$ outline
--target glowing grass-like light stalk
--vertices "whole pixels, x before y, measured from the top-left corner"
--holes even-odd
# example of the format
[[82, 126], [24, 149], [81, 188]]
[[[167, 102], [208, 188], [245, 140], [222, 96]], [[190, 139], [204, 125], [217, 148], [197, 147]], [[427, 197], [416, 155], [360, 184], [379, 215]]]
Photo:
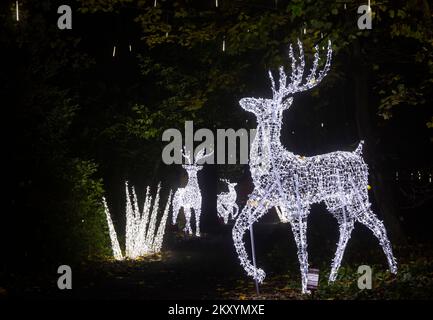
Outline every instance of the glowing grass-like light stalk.
[[123, 260], [123, 256], [120, 247], [117, 236], [108, 208], [105, 197], [103, 197], [103, 201], [106, 217], [109, 230], [109, 234], [111, 242], [112, 247], [113, 255], [116, 260]]
[[147, 187], [143, 209], [140, 213], [136, 192], [134, 186], [131, 193], [127, 182], [125, 183], [126, 203], [126, 219], [125, 256], [122, 255], [117, 237], [105, 198], [103, 198], [104, 206], [107, 219], [114, 258], [117, 260], [121, 260], [125, 258], [134, 259], [149, 254], [160, 252], [162, 246], [166, 223], [171, 202], [172, 192], [170, 190], [164, 212], [157, 227], [159, 209], [160, 193], [161, 186], [159, 183], [153, 206], [149, 187]]

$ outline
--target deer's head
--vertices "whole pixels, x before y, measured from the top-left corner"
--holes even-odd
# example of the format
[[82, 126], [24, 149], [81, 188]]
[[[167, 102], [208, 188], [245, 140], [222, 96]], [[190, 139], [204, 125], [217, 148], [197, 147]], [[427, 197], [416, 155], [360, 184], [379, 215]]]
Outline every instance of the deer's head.
[[292, 73], [290, 77], [290, 82], [288, 83], [286, 74], [282, 65], [279, 69], [279, 78], [278, 89], [275, 83], [272, 73], [269, 70], [269, 75], [271, 82], [273, 95], [272, 99], [258, 98], [242, 98], [239, 103], [244, 110], [254, 113], [258, 122], [277, 121], [282, 121], [282, 112], [290, 107], [293, 101], [293, 94], [311, 89], [320, 83], [326, 75], [330, 67], [332, 55], [331, 41], [328, 41], [327, 56], [326, 62], [322, 70], [317, 72], [319, 61], [319, 49], [317, 45], [315, 47], [314, 61], [310, 73], [305, 80], [305, 83], [302, 83], [305, 64], [303, 49], [300, 41], [298, 39], [299, 57], [297, 60], [294, 55], [292, 45], [289, 46], [289, 55], [291, 59], [291, 65]]
[[196, 175], [198, 171], [200, 171], [203, 167], [201, 160], [213, 154], [213, 151], [205, 155], [205, 153], [204, 155], [205, 150], [204, 148], [197, 152], [196, 156], [193, 158], [190, 152], [185, 150], [185, 147], [181, 155], [186, 159], [186, 160], [185, 164], [181, 166], [188, 172], [188, 175]]
[[237, 185], [237, 183], [233, 183], [226, 179], [220, 179], [220, 181], [225, 182], [227, 185], [229, 189], [230, 191], [230, 189], [234, 189]]

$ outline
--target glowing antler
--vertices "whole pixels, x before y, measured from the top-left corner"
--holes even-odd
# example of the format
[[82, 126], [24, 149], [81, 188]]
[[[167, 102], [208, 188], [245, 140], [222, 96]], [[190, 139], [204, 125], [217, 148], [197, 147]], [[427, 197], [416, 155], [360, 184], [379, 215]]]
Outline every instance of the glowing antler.
[[305, 63], [304, 54], [302, 44], [298, 38], [299, 56], [299, 62], [295, 57], [292, 45], [289, 46], [289, 55], [292, 61], [291, 65], [292, 71], [290, 79], [292, 81], [287, 85], [287, 76], [282, 65], [279, 69], [279, 86], [277, 90], [274, 79], [271, 71], [269, 71], [269, 76], [271, 81], [273, 96], [273, 100], [280, 102], [286, 97], [295, 93], [309, 90], [320, 83], [326, 75], [330, 68], [332, 56], [332, 49], [330, 39], [328, 42], [327, 55], [327, 59], [324, 67], [321, 71], [317, 73], [317, 70], [320, 58], [318, 45], [315, 46], [314, 62], [310, 74], [306, 77], [306, 82], [302, 85]]

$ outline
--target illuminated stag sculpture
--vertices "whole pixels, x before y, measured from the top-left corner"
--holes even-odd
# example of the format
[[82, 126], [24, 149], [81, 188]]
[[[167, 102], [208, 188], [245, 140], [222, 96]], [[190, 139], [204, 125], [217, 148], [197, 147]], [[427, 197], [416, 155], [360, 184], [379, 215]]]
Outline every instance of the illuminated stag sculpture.
[[194, 210], [196, 226], [196, 236], [200, 237], [200, 226], [201, 206], [202, 202], [201, 191], [198, 182], [197, 175], [198, 171], [202, 169], [202, 165], [198, 164], [199, 161], [211, 155], [213, 151], [204, 156], [205, 149], [201, 149], [197, 154], [193, 162], [190, 152], [182, 152], [183, 157], [186, 159], [186, 164], [181, 166], [187, 171], [188, 177], [188, 184], [183, 188], [179, 188], [175, 193], [173, 199], [173, 210], [172, 223], [175, 225], [180, 208], [183, 208], [186, 221], [184, 231], [193, 234], [190, 221], [191, 219], [191, 211]]
[[244, 98], [239, 101], [242, 108], [255, 114], [257, 121], [257, 133], [250, 151], [250, 170], [254, 185], [254, 189], [235, 223], [232, 233], [235, 247], [241, 264], [248, 274], [261, 283], [265, 277], [265, 272], [250, 263], [243, 240], [246, 230], [272, 207], [277, 207], [291, 226], [297, 247], [302, 280], [302, 293], [308, 293], [307, 286], [308, 259], [306, 234], [307, 226], [307, 218], [311, 204], [323, 201], [338, 222], [340, 235], [329, 279], [330, 283], [335, 280], [345, 249], [356, 220], [368, 227], [378, 239], [387, 258], [391, 273], [396, 273], [397, 265], [383, 224], [371, 210], [368, 198], [368, 168], [362, 157], [362, 141], [353, 153], [340, 151], [309, 157], [301, 157], [285, 149], [280, 141], [280, 135], [283, 111], [290, 107], [295, 93], [310, 90], [321, 82], [330, 68], [332, 53], [330, 40], [328, 43], [326, 63], [321, 71], [317, 72], [319, 61], [319, 55], [317, 45], [311, 71], [302, 84], [305, 64], [302, 45], [298, 39], [299, 59], [294, 58], [292, 45], [289, 49], [292, 72], [289, 84], [283, 67], [279, 67], [279, 85], [277, 89], [271, 72], [269, 72], [273, 95], [273, 99], [255, 98]]
[[236, 202], [237, 196], [236, 192], [235, 187], [238, 183], [232, 183], [224, 178], [220, 180], [228, 184], [229, 192], [224, 192], [220, 193], [217, 197], [217, 212], [218, 216], [222, 218], [226, 225], [231, 215], [231, 219], [235, 219], [239, 212], [239, 208]]

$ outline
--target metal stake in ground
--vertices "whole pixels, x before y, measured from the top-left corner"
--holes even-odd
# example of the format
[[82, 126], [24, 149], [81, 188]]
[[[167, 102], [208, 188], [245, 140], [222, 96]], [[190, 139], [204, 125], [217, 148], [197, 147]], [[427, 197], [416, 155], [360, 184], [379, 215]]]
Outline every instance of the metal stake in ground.
[[[257, 269], [256, 265], [255, 250], [254, 238], [253, 231], [253, 226], [251, 223], [250, 228], [250, 238], [251, 242], [252, 256], [253, 264], [255, 269]], [[258, 296], [260, 294], [259, 290], [259, 286], [257, 278], [255, 278], [255, 282], [256, 292]]]

